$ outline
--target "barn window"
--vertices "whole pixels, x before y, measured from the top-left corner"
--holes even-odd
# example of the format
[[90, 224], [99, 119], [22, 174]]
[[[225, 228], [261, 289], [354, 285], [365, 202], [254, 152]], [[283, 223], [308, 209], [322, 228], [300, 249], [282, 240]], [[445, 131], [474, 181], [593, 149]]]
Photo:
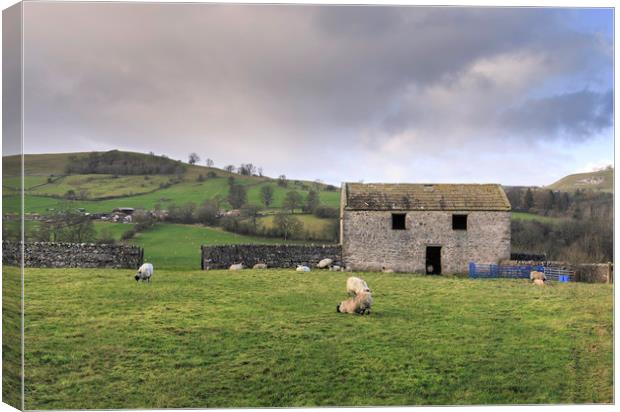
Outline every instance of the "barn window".
[[392, 229], [395, 230], [405, 230], [406, 228], [405, 221], [406, 223], [406, 214], [402, 213], [393, 213], [392, 216]]
[[467, 230], [467, 215], [458, 215], [456, 214], [452, 216], [452, 226], [453, 230]]

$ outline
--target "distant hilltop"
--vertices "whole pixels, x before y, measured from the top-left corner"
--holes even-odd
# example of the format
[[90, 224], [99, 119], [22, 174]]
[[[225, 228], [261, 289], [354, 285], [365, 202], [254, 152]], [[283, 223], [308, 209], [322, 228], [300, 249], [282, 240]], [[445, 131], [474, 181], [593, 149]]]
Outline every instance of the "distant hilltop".
[[590, 189], [598, 191], [613, 193], [613, 180], [614, 170], [612, 166], [610, 166], [602, 170], [584, 173], [571, 174], [545, 187], [549, 189], [563, 191], [572, 192], [578, 189]]

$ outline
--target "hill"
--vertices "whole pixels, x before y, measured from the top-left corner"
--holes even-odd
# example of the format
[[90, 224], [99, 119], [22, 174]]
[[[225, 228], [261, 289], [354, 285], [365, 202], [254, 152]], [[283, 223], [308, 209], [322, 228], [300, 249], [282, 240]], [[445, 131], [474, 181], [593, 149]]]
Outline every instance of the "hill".
[[614, 170], [611, 166], [603, 170], [585, 173], [571, 174], [553, 183], [545, 188], [558, 191], [573, 192], [579, 189], [592, 189], [592, 190], [613, 193], [613, 178]]
[[[211, 167], [192, 165], [149, 154], [115, 151], [109, 152], [40, 154], [24, 155], [26, 212], [44, 213], [48, 210], [57, 208], [69, 199], [75, 207], [85, 208], [88, 212], [108, 212], [117, 207], [128, 207], [152, 209], [158, 205], [165, 208], [172, 204], [194, 203], [198, 205], [215, 196], [225, 199], [228, 194], [229, 180], [233, 176], [236, 184], [245, 186], [249, 203], [261, 205], [260, 191], [263, 186], [271, 186], [273, 190], [273, 201], [269, 208], [281, 208], [286, 192], [295, 190], [305, 197], [310, 190], [318, 190], [321, 203], [334, 207], [338, 206], [339, 192], [323, 184], [309, 181], [287, 181], [285, 185], [270, 177], [242, 175]], [[6, 211], [11, 212], [11, 197], [18, 194], [20, 178], [7, 172], [19, 167], [20, 156], [5, 156], [3, 160], [3, 193]], [[140, 172], [168, 164], [179, 164], [172, 174], [169, 168], [160, 174]], [[231, 209], [230, 205], [225, 200], [222, 204], [223, 209]], [[71, 171], [79, 171], [83, 173], [66, 173]], [[110, 160], [111, 154], [114, 154], [114, 160]], [[98, 161], [92, 162], [93, 156]]]

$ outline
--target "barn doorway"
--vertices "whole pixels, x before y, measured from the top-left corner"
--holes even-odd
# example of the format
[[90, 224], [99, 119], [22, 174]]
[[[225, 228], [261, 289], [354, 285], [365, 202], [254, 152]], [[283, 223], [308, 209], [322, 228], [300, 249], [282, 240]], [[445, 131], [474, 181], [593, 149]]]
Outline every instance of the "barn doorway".
[[441, 275], [441, 246], [427, 246], [426, 251], [426, 274]]

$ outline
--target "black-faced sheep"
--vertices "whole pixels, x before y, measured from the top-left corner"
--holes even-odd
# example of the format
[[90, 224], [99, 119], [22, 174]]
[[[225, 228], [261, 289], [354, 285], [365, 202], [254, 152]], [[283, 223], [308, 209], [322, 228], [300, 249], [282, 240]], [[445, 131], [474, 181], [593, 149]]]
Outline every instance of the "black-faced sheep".
[[144, 263], [144, 264], [140, 266], [134, 277], [137, 283], [141, 280], [146, 282], [150, 282], [150, 279], [153, 274], [153, 265], [150, 263]]
[[372, 297], [370, 292], [366, 292], [362, 291], [355, 296], [344, 301], [337, 305], [337, 313], [357, 313], [361, 315], [370, 314], [370, 310], [372, 303]]

